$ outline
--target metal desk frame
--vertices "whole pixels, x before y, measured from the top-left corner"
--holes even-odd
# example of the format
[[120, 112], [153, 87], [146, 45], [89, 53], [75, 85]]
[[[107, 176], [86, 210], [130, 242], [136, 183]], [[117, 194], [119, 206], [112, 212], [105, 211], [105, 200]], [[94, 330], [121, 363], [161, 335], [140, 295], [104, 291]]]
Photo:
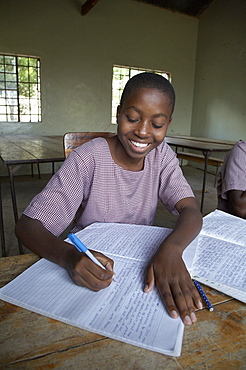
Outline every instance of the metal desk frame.
[[[29, 164], [52, 163], [52, 170], [54, 174], [54, 163], [64, 161], [63, 140], [63, 136], [46, 136], [24, 135], [0, 135], [0, 142], [2, 145], [2, 149], [0, 152], [0, 156], [3, 162], [7, 166], [9, 178], [13, 210], [15, 222], [19, 219], [18, 214], [14, 179], [14, 174], [18, 171], [23, 164]], [[5, 240], [4, 235], [4, 230], [1, 191], [0, 194], [0, 219], [1, 233], [2, 255], [6, 256]], [[20, 254], [23, 254], [23, 245], [18, 241], [19, 250]]]

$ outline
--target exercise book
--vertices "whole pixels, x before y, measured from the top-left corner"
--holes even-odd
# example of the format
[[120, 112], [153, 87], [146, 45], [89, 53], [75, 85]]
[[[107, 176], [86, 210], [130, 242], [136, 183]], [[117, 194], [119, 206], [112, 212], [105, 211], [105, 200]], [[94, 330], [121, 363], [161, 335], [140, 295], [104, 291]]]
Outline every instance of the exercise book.
[[198, 242], [192, 267], [192, 276], [197, 280], [213, 288], [239, 300], [246, 303], [246, 220], [236, 216], [231, 215], [222, 211], [217, 210], [204, 217], [202, 230], [199, 235]]
[[[41, 259], [4, 287], [0, 289], [0, 298], [13, 304], [77, 327], [137, 346], [171, 356], [180, 356], [181, 352], [184, 326], [180, 318], [172, 319], [168, 314], [161, 299], [156, 287], [150, 293], [144, 293], [144, 275], [148, 262], [159, 246], [172, 230], [160, 227], [122, 224], [96, 223], [75, 234], [89, 249], [100, 251], [114, 260], [114, 270], [117, 276], [110, 286], [98, 292], [94, 292], [74, 284], [65, 269], [45, 259]], [[183, 257], [188, 269], [190, 270], [197, 243], [197, 237], [186, 250]]]

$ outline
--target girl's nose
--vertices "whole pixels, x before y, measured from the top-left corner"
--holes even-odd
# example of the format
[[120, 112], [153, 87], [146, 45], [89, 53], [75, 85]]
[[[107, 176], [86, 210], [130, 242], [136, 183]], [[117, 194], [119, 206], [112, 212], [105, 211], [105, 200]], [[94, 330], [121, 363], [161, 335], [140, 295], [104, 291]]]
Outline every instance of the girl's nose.
[[137, 126], [134, 131], [135, 134], [140, 137], [145, 137], [149, 135], [148, 123], [145, 121], [139, 121]]

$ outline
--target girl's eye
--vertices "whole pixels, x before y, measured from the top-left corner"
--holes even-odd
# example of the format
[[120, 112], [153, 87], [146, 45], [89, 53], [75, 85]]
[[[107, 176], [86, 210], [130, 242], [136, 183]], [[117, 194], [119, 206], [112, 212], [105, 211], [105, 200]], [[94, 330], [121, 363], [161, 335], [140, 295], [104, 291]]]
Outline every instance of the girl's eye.
[[132, 123], [135, 123], [139, 120], [135, 119], [131, 119], [131, 118], [127, 116], [128, 121]]
[[161, 125], [159, 125], [152, 123], [152, 125], [153, 127], [159, 129], [157, 128], [162, 128], [163, 127], [162, 123]]

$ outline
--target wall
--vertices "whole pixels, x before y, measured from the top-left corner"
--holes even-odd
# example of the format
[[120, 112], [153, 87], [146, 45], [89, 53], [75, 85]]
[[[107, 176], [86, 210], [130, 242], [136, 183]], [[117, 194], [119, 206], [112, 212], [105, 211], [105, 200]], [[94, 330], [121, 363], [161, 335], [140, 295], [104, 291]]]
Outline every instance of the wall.
[[114, 63], [170, 71], [174, 77], [172, 81], [177, 93], [177, 106], [169, 132], [190, 134], [191, 123], [198, 23], [198, 19], [130, 0], [100, 0], [88, 14], [82, 17], [80, 13], [82, 2], [74, 0], [45, 0], [39, 1], [21, 0], [1, 1], [0, 5], [1, 19], [0, 52], [36, 55], [41, 57], [42, 77], [42, 124], [21, 123], [0, 123], [0, 133], [53, 134], [63, 134], [68, 131], [105, 131], [116, 130], [110, 122], [111, 112], [111, 85], [112, 67]]
[[209, 137], [236, 141], [240, 139], [246, 140], [246, 119], [245, 115], [246, 107], [246, 4], [245, 0], [215, 0], [200, 18], [199, 25], [196, 71], [194, 93], [192, 124], [191, 135]]

